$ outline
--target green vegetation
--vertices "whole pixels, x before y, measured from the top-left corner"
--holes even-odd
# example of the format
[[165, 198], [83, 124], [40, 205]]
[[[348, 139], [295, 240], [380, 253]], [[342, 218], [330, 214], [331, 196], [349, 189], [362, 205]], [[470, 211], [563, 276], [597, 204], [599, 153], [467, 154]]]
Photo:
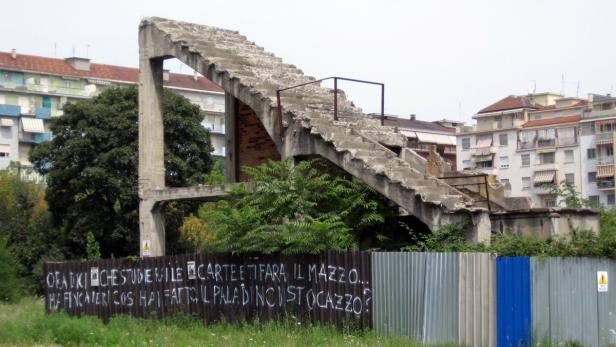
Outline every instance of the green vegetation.
[[37, 184], [30, 182], [25, 182], [20, 179], [18, 167], [13, 165], [6, 170], [0, 170], [0, 300], [14, 299], [17, 292], [25, 291], [29, 292], [39, 290], [42, 285], [42, 260], [63, 259], [62, 251], [63, 247], [62, 241], [63, 237], [57, 230], [51, 227], [51, 216], [48, 212], [43, 189]]
[[[137, 195], [138, 133], [138, 93], [135, 87], [109, 89], [92, 99], [67, 104], [64, 108], [64, 116], [52, 119], [53, 139], [37, 146], [30, 154], [30, 159], [39, 173], [46, 175], [47, 181], [46, 199], [53, 218], [53, 226], [62, 232], [65, 243], [64, 253], [70, 258], [86, 258], [87, 233], [92, 232], [100, 247], [101, 257], [138, 255], [138, 208], [139, 200]], [[207, 130], [201, 126], [202, 116], [198, 107], [182, 96], [166, 90], [164, 96], [165, 154], [166, 184], [171, 187], [195, 185], [204, 181], [213, 164], [210, 155], [212, 148]], [[177, 248], [177, 230], [184, 215], [197, 208], [193, 203], [177, 202], [167, 205], [166, 213], [169, 253], [184, 251]]]
[[599, 235], [587, 230], [574, 230], [572, 235], [568, 237], [552, 238], [543, 240], [532, 237], [509, 233], [492, 235], [491, 245], [469, 243], [465, 237], [465, 225], [448, 225], [432, 233], [419, 238], [412, 244], [401, 249], [407, 251], [460, 252], [488, 252], [495, 253], [501, 256], [575, 256], [600, 257], [616, 259], [616, 212], [601, 211], [601, 227]]
[[21, 346], [116, 346], [120, 345], [125, 346], [247, 346], [423, 346], [406, 338], [395, 338], [379, 336], [373, 332], [342, 332], [330, 326], [316, 326], [299, 324], [289, 319], [283, 322], [253, 323], [238, 326], [224, 323], [205, 325], [200, 321], [185, 317], [163, 320], [146, 320], [121, 316], [114, 317], [107, 326], [100, 319], [93, 317], [70, 318], [62, 313], [45, 315], [42, 301], [28, 298], [17, 304], [0, 304], [0, 345]]
[[373, 190], [358, 180], [339, 174], [323, 160], [310, 160], [291, 165], [290, 161], [270, 161], [258, 167], [243, 169], [252, 176], [248, 187], [238, 187], [231, 192], [229, 200], [204, 204], [199, 210], [198, 217], [192, 216], [185, 219], [181, 232], [185, 239], [198, 249], [209, 251], [305, 253], [316, 253], [328, 250], [340, 250], [357, 249], [359, 245], [359, 235], [368, 228], [384, 222], [385, 216], [393, 212]]
[[18, 280], [18, 273], [17, 269], [19, 264], [16, 258], [7, 246], [7, 242], [4, 238], [0, 238], [0, 302], [12, 302], [16, 301], [20, 294], [20, 284]]

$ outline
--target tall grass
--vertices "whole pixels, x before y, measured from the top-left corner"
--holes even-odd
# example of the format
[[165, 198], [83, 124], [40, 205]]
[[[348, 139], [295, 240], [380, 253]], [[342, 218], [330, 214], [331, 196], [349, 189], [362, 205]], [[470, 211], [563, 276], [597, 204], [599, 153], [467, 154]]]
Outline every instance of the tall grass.
[[200, 321], [185, 317], [164, 320], [131, 318], [126, 316], [118, 316], [112, 319], [108, 325], [104, 325], [100, 320], [94, 317], [71, 318], [63, 314], [45, 315], [42, 300], [27, 298], [16, 304], [0, 304], [0, 345], [19, 346], [156, 346], [243, 346], [394, 346], [422, 346], [422, 344], [403, 338], [383, 337], [371, 332], [342, 332], [332, 327], [316, 325], [304, 326], [289, 321], [235, 325], [224, 323], [205, 325]]

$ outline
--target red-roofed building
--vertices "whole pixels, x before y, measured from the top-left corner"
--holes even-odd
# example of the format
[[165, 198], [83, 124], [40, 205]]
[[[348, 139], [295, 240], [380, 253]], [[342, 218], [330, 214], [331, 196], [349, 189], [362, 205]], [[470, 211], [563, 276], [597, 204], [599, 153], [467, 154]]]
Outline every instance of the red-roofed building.
[[[49, 125], [51, 118], [61, 116], [63, 106], [68, 102], [89, 98], [112, 86], [138, 84], [139, 69], [127, 67], [93, 63], [89, 59], [74, 57], [63, 59], [21, 54], [12, 50], [12, 52], [0, 52], [0, 169], [7, 167], [11, 161], [18, 161], [25, 167], [32, 165], [28, 162], [28, 151], [37, 144], [50, 138]], [[203, 76], [164, 72], [164, 86], [186, 97], [201, 108], [204, 116], [203, 125], [210, 130], [215, 155], [225, 155], [224, 93], [221, 88]], [[34, 175], [30, 179], [40, 179]]]
[[477, 121], [476, 126], [460, 128], [457, 134], [457, 167], [468, 170], [474, 170], [494, 176], [503, 186], [510, 197], [529, 197], [534, 207], [553, 207], [559, 203], [558, 197], [545, 187], [546, 184], [558, 184], [563, 181], [572, 183], [580, 192], [584, 191], [585, 175], [582, 152], [580, 148], [581, 135], [580, 124], [588, 104], [587, 100], [568, 97], [552, 93], [540, 93], [518, 96], [510, 95], [480, 110], [474, 117]]

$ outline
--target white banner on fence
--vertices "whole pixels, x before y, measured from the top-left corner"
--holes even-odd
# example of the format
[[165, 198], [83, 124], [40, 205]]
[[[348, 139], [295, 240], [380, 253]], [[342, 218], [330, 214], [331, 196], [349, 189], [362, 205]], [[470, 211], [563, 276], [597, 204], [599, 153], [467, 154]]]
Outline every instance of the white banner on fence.
[[90, 284], [92, 287], [99, 286], [99, 272], [98, 267], [91, 267], [90, 270]]

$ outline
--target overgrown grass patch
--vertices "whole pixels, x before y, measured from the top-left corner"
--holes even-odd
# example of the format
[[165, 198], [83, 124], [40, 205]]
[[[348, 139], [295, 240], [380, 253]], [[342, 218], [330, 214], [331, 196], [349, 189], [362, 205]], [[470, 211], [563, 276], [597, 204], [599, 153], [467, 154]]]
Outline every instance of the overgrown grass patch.
[[90, 317], [71, 318], [61, 313], [48, 315], [44, 313], [44, 305], [41, 299], [27, 298], [16, 304], [0, 304], [0, 345], [5, 346], [165, 346], [243, 346], [412, 346], [423, 346], [406, 338], [382, 337], [371, 331], [363, 332], [342, 332], [331, 326], [311, 325], [306, 326], [288, 320], [280, 322], [252, 323], [237, 325], [225, 323], [206, 325], [201, 321], [186, 317], [181, 317], [163, 320], [149, 319], [141, 319], [124, 316], [116, 316], [106, 326], [98, 318]]

